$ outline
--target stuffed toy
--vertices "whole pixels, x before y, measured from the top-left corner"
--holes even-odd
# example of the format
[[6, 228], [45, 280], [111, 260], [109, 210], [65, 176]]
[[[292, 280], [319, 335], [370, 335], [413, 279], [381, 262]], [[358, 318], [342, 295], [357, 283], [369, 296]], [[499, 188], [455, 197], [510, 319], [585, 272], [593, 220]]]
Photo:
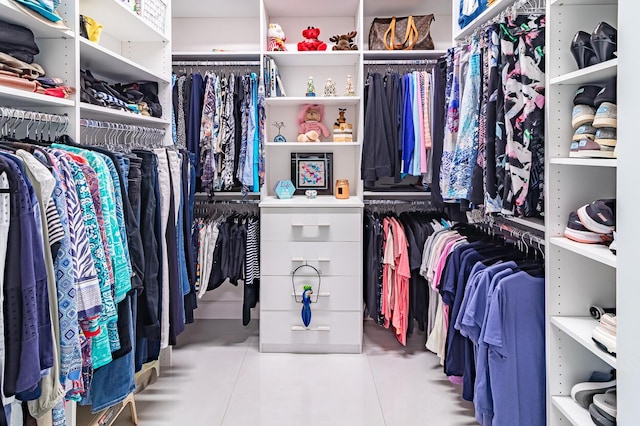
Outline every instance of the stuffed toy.
[[324, 112], [324, 108], [322, 105], [312, 104], [306, 104], [302, 106], [297, 118], [299, 128], [297, 140], [300, 142], [313, 142], [320, 141], [320, 136], [328, 137], [330, 133], [327, 127], [322, 123]]
[[344, 35], [337, 35], [330, 38], [330, 41], [336, 43], [331, 50], [358, 50], [357, 45], [355, 45], [354, 40], [357, 34], [356, 30]]
[[285, 45], [286, 37], [284, 32], [279, 24], [275, 23], [270, 23], [268, 30], [268, 40], [267, 51], [285, 51], [287, 50]]
[[298, 51], [326, 51], [327, 47], [326, 43], [322, 42], [318, 38], [320, 34], [320, 29], [313, 27], [309, 27], [301, 32], [305, 40], [298, 43]]

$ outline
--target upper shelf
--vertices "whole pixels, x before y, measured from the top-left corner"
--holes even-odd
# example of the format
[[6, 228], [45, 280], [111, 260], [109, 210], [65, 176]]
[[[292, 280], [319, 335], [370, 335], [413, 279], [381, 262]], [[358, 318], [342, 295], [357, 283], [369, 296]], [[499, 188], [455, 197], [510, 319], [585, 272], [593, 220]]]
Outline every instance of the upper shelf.
[[[165, 42], [170, 40], [166, 36], [154, 28], [133, 11], [127, 8], [124, 3], [119, 0], [82, 0], [80, 3], [80, 12], [96, 18], [103, 26], [105, 32], [121, 41], [146, 42]], [[172, 10], [168, 9], [166, 13], [170, 14]]]
[[133, 113], [85, 103], [80, 103], [81, 118], [111, 121], [124, 124], [135, 124], [143, 126], [158, 127], [163, 127], [169, 124], [169, 120], [151, 117], [140, 114]]
[[298, 106], [307, 103], [329, 105], [357, 105], [360, 100], [360, 97], [354, 96], [340, 96], [332, 97], [317, 96], [313, 97], [274, 97], [266, 98], [266, 103], [272, 106], [288, 106], [293, 105]]
[[470, 35], [474, 32], [477, 27], [489, 21], [498, 15], [514, 3], [514, 0], [497, 0], [493, 5], [483, 12], [475, 19], [462, 29], [457, 32], [454, 31], [454, 39], [459, 40], [464, 38]]
[[549, 162], [552, 164], [578, 166], [606, 167], [617, 167], [617, 159], [593, 158], [582, 158], [560, 157], [556, 157], [554, 158], [550, 158]]
[[330, 51], [297, 52], [299, 51], [272, 52], [265, 53], [275, 60], [278, 67], [289, 66], [353, 66], [359, 63], [360, 55], [360, 51]]
[[617, 71], [618, 59], [616, 58], [611, 60], [565, 74], [551, 79], [550, 82], [553, 85], [578, 85], [582, 84], [602, 82], [609, 78], [617, 75]]
[[304, 196], [295, 196], [290, 199], [279, 199], [272, 196], [268, 196], [260, 202], [259, 206], [262, 208], [287, 207], [307, 207], [311, 208], [332, 207], [363, 207], [363, 203], [361, 199], [352, 196], [348, 199], [337, 199], [333, 196], [318, 196], [317, 198], [311, 199]]
[[81, 66], [84, 68], [90, 69], [97, 74], [114, 81], [123, 83], [125, 82], [146, 80], [160, 82], [169, 82], [170, 78], [155, 72], [84, 38], [79, 37]]
[[358, 14], [359, 4], [359, 0], [325, 0], [318, 2], [299, 1], [293, 2], [284, 2], [280, 0], [264, 0], [265, 11], [269, 17], [326, 17], [351, 16], [356, 17]]
[[193, 51], [174, 51], [172, 54], [173, 61], [260, 61], [260, 51], [205, 51], [201, 52]]
[[25, 26], [32, 30], [36, 38], [74, 38], [74, 32], [62, 24], [56, 24], [54, 23], [48, 24], [41, 20], [35, 18], [25, 12], [13, 2], [9, 0], [0, 0], [0, 18], [5, 21], [15, 24]]
[[60, 98], [56, 97], [17, 89], [3, 86], [0, 86], [0, 106], [21, 107], [47, 107], [70, 106], [74, 106], [75, 104], [74, 100]]
[[590, 317], [566, 317], [552, 316], [551, 323], [567, 334], [599, 358], [604, 361], [613, 368], [616, 368], [617, 359], [600, 348], [596, 345], [591, 336], [593, 331], [598, 325], [598, 321]]
[[616, 256], [606, 246], [598, 244], [588, 244], [575, 242], [564, 237], [553, 237], [549, 239], [551, 244], [565, 249], [612, 267], [616, 269], [617, 261]]
[[432, 59], [436, 59], [447, 54], [447, 50], [364, 50], [364, 60], [413, 60]]

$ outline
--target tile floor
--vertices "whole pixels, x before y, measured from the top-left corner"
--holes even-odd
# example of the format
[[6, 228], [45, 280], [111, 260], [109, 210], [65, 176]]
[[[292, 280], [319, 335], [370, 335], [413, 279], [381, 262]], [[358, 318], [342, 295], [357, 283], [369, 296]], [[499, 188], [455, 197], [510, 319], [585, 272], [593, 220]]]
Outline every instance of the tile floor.
[[[444, 375], [436, 357], [424, 349], [425, 334], [410, 336], [407, 348], [400, 347], [391, 331], [380, 328], [370, 321], [365, 322], [364, 354], [349, 355], [261, 354], [258, 348], [258, 324], [254, 320], [248, 328], [242, 327], [239, 320], [200, 320], [186, 329], [173, 353], [172, 367], [163, 368], [157, 382], [136, 397], [140, 426], [166, 426], [323, 425], [409, 426], [413, 425], [456, 426], [474, 425], [473, 405], [460, 399], [460, 388], [451, 384]], [[132, 425], [128, 411], [124, 411], [115, 426]]]

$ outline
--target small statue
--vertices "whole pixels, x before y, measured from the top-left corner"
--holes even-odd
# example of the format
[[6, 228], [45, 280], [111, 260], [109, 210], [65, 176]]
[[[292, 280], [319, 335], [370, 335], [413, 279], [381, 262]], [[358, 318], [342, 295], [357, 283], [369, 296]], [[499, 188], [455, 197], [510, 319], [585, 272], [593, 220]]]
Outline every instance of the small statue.
[[272, 125], [278, 129], [278, 133], [274, 138], [274, 142], [286, 142], [286, 138], [281, 134], [281, 128], [286, 127], [283, 122], [274, 122]]
[[307, 85], [307, 89], [306, 96], [309, 97], [315, 97], [316, 95], [315, 90], [315, 86], [313, 78], [313, 76], [309, 76], [308, 78]]
[[353, 125], [347, 122], [345, 116], [346, 108], [338, 108], [339, 116], [333, 126], [333, 142], [353, 142]]
[[327, 97], [336, 96], [336, 88], [335, 84], [331, 78], [328, 78], [325, 84], [324, 89], [324, 96]]
[[355, 96], [356, 94], [353, 85], [352, 77], [351, 74], [349, 74], [347, 75], [346, 86], [346, 92], [345, 96]]

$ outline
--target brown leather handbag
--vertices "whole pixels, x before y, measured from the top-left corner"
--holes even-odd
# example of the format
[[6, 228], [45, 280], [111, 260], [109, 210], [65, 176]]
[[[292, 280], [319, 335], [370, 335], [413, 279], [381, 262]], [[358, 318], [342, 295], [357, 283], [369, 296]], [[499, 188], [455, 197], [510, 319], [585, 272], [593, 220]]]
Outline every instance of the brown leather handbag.
[[434, 50], [434, 44], [430, 32], [430, 27], [435, 18], [433, 14], [428, 15], [384, 18], [375, 18], [371, 25], [369, 33], [369, 50]]

